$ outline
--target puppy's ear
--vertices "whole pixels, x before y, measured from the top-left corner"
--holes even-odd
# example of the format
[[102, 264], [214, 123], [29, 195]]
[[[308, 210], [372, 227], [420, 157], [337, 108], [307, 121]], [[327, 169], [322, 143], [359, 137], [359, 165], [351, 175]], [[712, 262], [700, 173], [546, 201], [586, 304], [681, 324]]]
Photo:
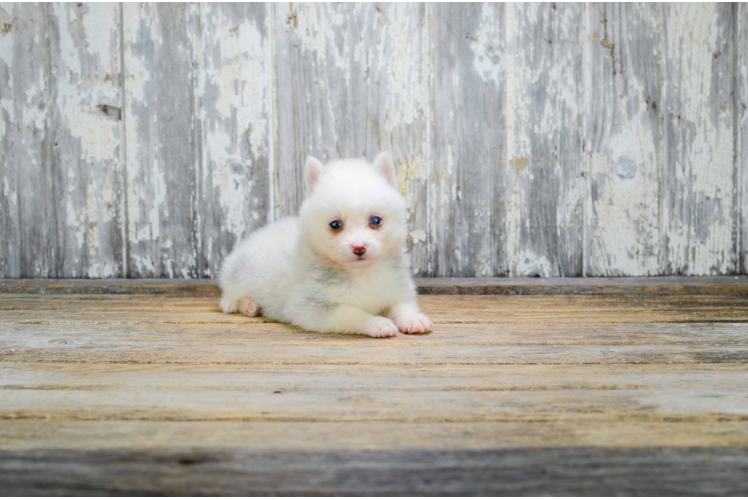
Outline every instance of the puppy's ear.
[[312, 156], [307, 156], [305, 164], [305, 182], [307, 195], [311, 194], [321, 175], [323, 170], [323, 166], [321, 162]]
[[376, 170], [385, 177], [386, 180], [394, 187], [396, 187], [396, 182], [394, 165], [394, 161], [388, 151], [383, 151], [378, 154], [374, 160], [373, 164]]

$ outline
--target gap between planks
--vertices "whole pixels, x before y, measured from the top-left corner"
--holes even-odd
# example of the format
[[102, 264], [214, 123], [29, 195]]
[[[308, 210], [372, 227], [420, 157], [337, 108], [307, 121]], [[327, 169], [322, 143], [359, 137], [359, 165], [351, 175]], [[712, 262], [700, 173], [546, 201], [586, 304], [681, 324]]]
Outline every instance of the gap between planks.
[[[687, 277], [680, 276], [627, 278], [415, 278], [419, 294], [424, 295], [446, 294], [455, 295], [731, 295], [748, 296], [748, 276], [735, 276]], [[0, 279], [0, 293], [61, 294], [155, 294], [182, 296], [220, 296], [220, 291], [215, 280], [202, 279]]]

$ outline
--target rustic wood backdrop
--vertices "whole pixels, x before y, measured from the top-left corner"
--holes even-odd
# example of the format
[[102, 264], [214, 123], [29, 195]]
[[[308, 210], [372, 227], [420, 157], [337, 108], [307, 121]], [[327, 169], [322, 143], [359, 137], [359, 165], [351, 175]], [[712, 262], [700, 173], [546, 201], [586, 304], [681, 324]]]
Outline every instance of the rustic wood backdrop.
[[397, 160], [399, 185], [410, 206], [410, 237], [416, 274], [430, 276], [618, 276], [746, 273], [748, 256], [748, 4], [229, 4], [67, 4], [4, 4], [0, 14], [0, 277], [215, 277], [223, 259], [241, 237], [272, 220], [296, 213], [302, 198], [302, 164], [307, 153], [325, 159], [373, 155], [388, 148]]

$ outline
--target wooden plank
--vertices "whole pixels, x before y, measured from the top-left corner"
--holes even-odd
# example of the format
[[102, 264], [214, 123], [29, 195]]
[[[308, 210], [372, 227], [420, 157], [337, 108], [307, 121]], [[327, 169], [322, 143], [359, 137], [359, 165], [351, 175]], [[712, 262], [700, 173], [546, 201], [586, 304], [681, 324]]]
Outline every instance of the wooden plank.
[[69, 280], [65, 279], [57, 280], [13, 279], [9, 280], [0, 280], [0, 293], [7, 293], [18, 294], [22, 293], [37, 294], [141, 294], [158, 295], [165, 294], [183, 296], [201, 296], [220, 297], [220, 289], [215, 280], [203, 279], [125, 279]]
[[55, 100], [51, 62], [51, 40], [49, 35], [50, 7], [42, 4], [5, 4], [0, 12], [2, 27], [0, 31], [0, 178], [2, 185], [0, 193], [0, 274], [5, 277], [57, 277], [59, 268], [56, 198], [58, 191], [57, 183], [56, 129], [52, 121], [52, 110]]
[[740, 262], [740, 272], [748, 275], [748, 47], [748, 6], [740, 4], [737, 8], [737, 17], [736, 21], [738, 29], [736, 32], [738, 61], [735, 71], [736, 77], [736, 114], [738, 137], [738, 148], [736, 158], [738, 165], [737, 175], [738, 181], [736, 188], [739, 213], [741, 219], [740, 228], [739, 258]]
[[[495, 295], [469, 296], [431, 295], [421, 297], [419, 301], [422, 308], [435, 323], [515, 325], [520, 324], [566, 324], [573, 325], [705, 322], [748, 322], [748, 296], [654, 296], [648, 297], [617, 295], [605, 296], [500, 296]], [[185, 297], [135, 295], [95, 296], [73, 295], [50, 295], [44, 296], [22, 295], [5, 295], [0, 302], [0, 322], [10, 325], [18, 323], [59, 324], [66, 322], [108, 322], [124, 324], [150, 323], [177, 324], [220, 323], [239, 325], [262, 324], [271, 321], [265, 318], [248, 318], [242, 315], [223, 315], [214, 297]], [[406, 336], [402, 338], [429, 338]]]
[[573, 421], [523, 422], [419, 423], [387, 422], [204, 422], [134, 421], [0, 420], [0, 450], [9, 451], [55, 450], [168, 450], [178, 444], [183, 452], [217, 449], [252, 449], [258, 451], [325, 451], [334, 442], [337, 450], [407, 450], [431, 448], [444, 450], [535, 449], [553, 446], [558, 448], [593, 447], [602, 450], [615, 447], [630, 448], [668, 447], [674, 449], [720, 447], [746, 447], [748, 443], [748, 423], [744, 421], [646, 421], [606, 421], [601, 419], [585, 421], [583, 425]]
[[498, 229], [502, 224], [499, 210], [503, 190], [498, 189], [498, 176], [505, 144], [504, 131], [504, 59], [503, 6], [496, 4], [445, 4], [434, 5], [431, 39], [434, 50], [434, 123], [435, 147], [434, 166], [431, 174], [432, 194], [432, 243], [433, 276], [491, 276], [507, 273], [496, 264], [505, 261], [499, 242]]
[[[639, 324], [643, 322], [667, 323], [672, 322], [746, 322], [745, 298], [736, 297], [727, 299], [705, 296], [694, 296], [685, 301], [666, 297], [642, 299], [635, 297], [502, 297], [486, 296], [474, 297], [426, 296], [420, 301], [423, 307], [437, 324], [473, 324], [516, 325], [520, 324], [551, 325]], [[197, 298], [193, 300], [160, 298], [147, 298], [133, 301], [129, 295], [119, 298], [96, 296], [96, 304], [86, 303], [86, 296], [76, 296], [76, 300], [62, 300], [54, 296], [46, 297], [42, 302], [26, 299], [22, 296], [10, 298], [6, 297], [0, 309], [0, 321], [7, 325], [24, 324], [54, 325], [87, 323], [94, 324], [108, 323], [117, 324], [154, 324], [195, 325], [204, 323], [243, 326], [275, 323], [265, 318], [248, 318], [238, 315], [220, 315], [214, 300]], [[474, 299], [474, 305], [466, 307]]]
[[[313, 334], [285, 325], [219, 314], [213, 297], [178, 297], [167, 295], [16, 295], [0, 296], [0, 449], [0, 483], [4, 491], [23, 493], [136, 493], [477, 494], [562, 492], [683, 494], [696, 492], [738, 494], [744, 490], [748, 459], [748, 371], [748, 333], [742, 323], [645, 323], [653, 321], [689, 321], [711, 317], [719, 321], [737, 317], [747, 322], [746, 296], [422, 296], [423, 309], [438, 321], [431, 335], [395, 337], [391, 343], [355, 336]], [[630, 478], [646, 479], [646, 490]]]
[[501, 190], [505, 192], [503, 239], [505, 262], [501, 267], [512, 276], [580, 276], [583, 272], [583, 204], [585, 185], [583, 176], [582, 133], [582, 51], [581, 42], [584, 6], [580, 4], [546, 4], [506, 5], [506, 77], [507, 81], [506, 130], [506, 161], [503, 166]]
[[734, 34], [737, 4], [664, 4], [666, 93], [665, 103], [666, 159], [663, 183], [667, 274], [731, 274], [738, 268], [735, 231], [736, 208], [733, 194], [735, 174], [735, 123], [734, 116], [735, 45]]
[[[50, 342], [40, 347], [27, 347], [31, 342], [4, 342], [0, 350], [0, 361], [18, 363], [48, 363], [174, 364], [279, 365], [303, 365], [324, 364], [368, 366], [388, 365], [397, 366], [412, 366], [454, 364], [495, 365], [555, 364], [559, 365], [658, 364], [722, 363], [748, 363], [748, 348], [744, 345], [720, 344], [714, 345], [599, 345], [581, 346], [559, 345], [429, 345], [419, 345], [403, 340], [377, 346], [362, 340], [349, 340], [348, 344], [318, 345], [315, 337], [309, 338], [307, 344], [299, 347], [306, 355], [301, 356], [288, 350], [296, 345], [292, 342], [278, 344], [260, 340], [253, 344], [215, 344], [207, 348], [196, 343], [176, 345], [165, 342], [158, 342], [158, 350], [149, 345], [123, 341], [115, 342], [107, 341], [95, 342], [95, 336], [89, 336], [91, 344], [74, 349], [67, 349]], [[398, 352], [392, 353], [392, 345], [398, 345]]]
[[0, 52], [0, 96], [2, 100], [0, 126], [3, 157], [0, 173], [4, 187], [0, 196], [0, 231], [3, 235], [0, 275], [35, 277], [114, 277], [122, 275], [122, 230], [120, 212], [120, 99], [118, 9], [116, 5], [72, 4], [64, 6], [10, 6], [0, 13], [3, 43]]
[[[20, 296], [3, 301], [0, 313], [0, 359], [11, 362], [159, 363], [240, 364], [364, 364], [368, 365], [479, 364], [502, 364], [691, 363], [744, 362], [748, 357], [742, 324], [701, 324], [696, 321], [747, 322], [745, 298], [695, 297], [681, 298], [663, 297], [562, 297], [426, 296], [421, 305], [437, 324], [433, 333], [426, 336], [399, 336], [388, 341], [399, 345], [394, 351], [390, 343], [360, 336], [312, 334], [287, 325], [219, 314], [213, 299], [123, 296], [98, 296], [93, 300], [84, 296], [31, 298]], [[669, 325], [642, 325], [641, 321], [685, 321], [690, 323]]]
[[51, 62], [54, 79], [53, 127], [56, 128], [54, 149], [57, 229], [58, 239], [56, 276], [94, 278], [123, 276], [123, 244], [121, 136], [121, 99], [119, 9], [117, 4], [71, 4], [50, 5]]
[[202, 125], [202, 164], [197, 183], [200, 223], [200, 262], [198, 272], [200, 276], [217, 277], [222, 261], [238, 242], [252, 231], [267, 223], [270, 213], [270, 192], [269, 171], [272, 152], [272, 116], [273, 108], [271, 42], [268, 37], [268, 6], [261, 4], [225, 4], [209, 3], [200, 6], [201, 42], [200, 64], [198, 80], [199, 108], [197, 112]]
[[[384, 343], [354, 336], [310, 333], [278, 323], [256, 321], [240, 322], [194, 322], [190, 323], [156, 322], [87, 321], [81, 318], [77, 321], [44, 322], [5, 321], [0, 326], [0, 338], [6, 355], [12, 347], [16, 355], [7, 359], [20, 359], [20, 349], [51, 349], [59, 355], [72, 355], [81, 350], [83, 355], [112, 348], [120, 351], [130, 349], [141, 350], [151, 344], [157, 345], [160, 352], [165, 349], [192, 350], [201, 345], [208, 349], [226, 350], [237, 344], [248, 350], [252, 345], [276, 349], [325, 349], [331, 347], [348, 347], [356, 351], [384, 354], [392, 347]], [[740, 347], [746, 339], [741, 323], [674, 323], [648, 324], [604, 322], [600, 324], [548, 323], [531, 319], [524, 321], [520, 319], [502, 324], [470, 323], [441, 323], [438, 331], [428, 336], [412, 337], [404, 336], [396, 341], [406, 350], [437, 348], [439, 353], [447, 352], [447, 348], [463, 346], [468, 349], [486, 347], [601, 346], [687, 346]], [[220, 362], [220, 351], [205, 357]], [[18, 337], [17, 331], [24, 331], [23, 339]]]
[[0, 277], [21, 277], [20, 263], [21, 253], [17, 250], [20, 239], [20, 231], [18, 205], [18, 189], [16, 171], [13, 161], [14, 152], [13, 137], [17, 132], [13, 131], [11, 120], [16, 118], [13, 114], [15, 109], [12, 88], [12, 81], [15, 40], [15, 32], [11, 31], [15, 20], [12, 5], [5, 4], [0, 6], [0, 24], [3, 28], [0, 32], [0, 146], [0, 179], [3, 187], [0, 191], [0, 233], [4, 235], [0, 243]]
[[708, 366], [548, 366], [418, 366], [410, 367], [370, 366], [363, 375], [360, 368], [340, 366], [272, 366], [241, 367], [219, 366], [116, 366], [3, 363], [1, 419], [92, 420], [251, 421], [345, 422], [378, 421], [426, 423], [430, 422], [585, 421], [647, 421], [660, 422], [745, 421], [748, 411], [744, 396], [748, 381], [744, 365]]
[[[673, 276], [669, 277], [626, 278], [500, 278], [496, 279], [482, 278], [416, 278], [416, 284], [419, 294], [424, 295], [637, 295], [643, 296], [652, 295], [748, 295], [748, 276], [730, 276], [693, 277]], [[0, 279], [0, 294], [135, 294], [220, 297], [220, 290], [213, 279], [104, 279], [92, 280]]]
[[198, 234], [195, 184], [200, 160], [200, 124], [196, 117], [196, 76], [195, 65], [199, 27], [196, 5], [158, 4], [127, 4], [122, 6], [123, 11], [125, 119], [127, 187], [127, 231], [128, 277], [197, 277], [200, 273], [198, 262]]
[[162, 389], [147, 387], [108, 387], [79, 390], [47, 388], [42, 390], [26, 389], [0, 389], [3, 405], [0, 412], [1, 420], [37, 419], [56, 420], [129, 420], [284, 422], [361, 422], [378, 421], [407, 422], [482, 422], [575, 420], [581, 423], [590, 420], [708, 420], [714, 422], [726, 420], [745, 421], [748, 416], [748, 406], [745, 395], [748, 384], [744, 383], [713, 383], [694, 385], [642, 387], [616, 390], [562, 389], [487, 391], [454, 390], [426, 387], [405, 391], [390, 387], [360, 389], [352, 385], [342, 387], [298, 389], [293, 387], [273, 389], [251, 387], [227, 389], [221, 386], [204, 390], [195, 387]]
[[409, 245], [412, 249], [414, 271], [418, 274], [428, 273], [427, 190], [431, 160], [430, 95], [427, 18], [424, 4], [292, 4], [275, 5], [276, 58], [278, 117], [277, 168], [273, 179], [275, 217], [296, 215], [303, 196], [302, 167], [307, 155], [313, 155], [324, 161], [344, 157], [365, 157], [371, 161], [380, 150], [390, 150], [395, 161], [399, 187], [408, 201], [410, 230]]
[[[142, 390], [147, 391], [236, 391], [251, 390], [286, 393], [325, 391], [381, 391], [390, 390], [402, 392], [435, 391], [486, 392], [545, 391], [648, 391], [666, 387], [673, 391], [673, 397], [666, 397], [657, 407], [674, 407], [674, 394], [690, 388], [702, 393], [712, 387], [736, 390], [748, 384], [748, 374], [744, 365], [737, 363], [711, 364], [645, 364], [639, 365], [611, 364], [604, 367], [589, 365], [484, 365], [454, 364], [411, 366], [378, 365], [363, 371], [358, 366], [325, 364], [307, 365], [245, 365], [139, 364], [19, 363], [4, 362], [0, 367], [3, 375], [0, 390], [35, 391], [40, 395], [49, 390], [64, 391]], [[680, 332], [664, 330], [656, 335], [638, 335], [630, 344], [677, 344], [676, 333], [680, 340], [693, 345], [705, 343], [706, 331]], [[715, 329], [710, 334], [715, 343], [739, 343], [745, 341], [735, 330]], [[290, 348], [300, 348], [303, 344], [275, 334], [271, 339], [276, 344], [283, 342]], [[240, 339], [239, 333], [220, 333], [234, 343]], [[586, 345], [579, 334], [568, 342], [574, 345]], [[216, 345], [219, 335], [206, 336], [208, 345]], [[47, 340], [60, 343], [65, 339], [58, 335]], [[146, 333], [160, 349], [164, 344]], [[66, 336], [69, 348], [76, 342]], [[606, 345], [617, 345], [614, 340], [606, 340]], [[326, 346], [333, 345], [323, 339], [317, 339]], [[247, 340], [256, 341], [259, 336], [251, 335]], [[559, 345], [560, 332], [553, 341]], [[717, 341], [723, 333], [726, 338], [721, 342]], [[572, 330], [565, 330], [563, 334], [573, 334]]]
[[587, 6], [585, 52], [590, 70], [585, 75], [588, 80], [585, 86], [587, 168], [589, 191], [586, 206], [587, 234], [585, 276], [625, 276], [662, 274], [661, 252], [662, 242], [660, 222], [661, 172], [662, 109], [661, 84], [664, 77], [661, 58], [662, 8], [660, 4], [595, 4]]
[[[451, 294], [474, 295], [496, 294], [501, 295], [637, 295], [746, 295], [744, 284], [748, 284], [748, 278], [741, 276], [687, 277], [669, 276], [647, 278], [509, 278], [485, 279], [426, 278], [416, 279], [418, 294]], [[0, 279], [0, 290], [4, 290], [3, 283]]]
[[3, 36], [0, 98], [2, 102], [0, 133], [4, 158], [0, 167], [4, 187], [0, 196], [0, 230], [4, 235], [0, 275], [35, 277], [114, 277], [122, 275], [122, 252], [120, 133], [120, 100], [118, 3], [76, 3], [32, 6], [18, 3], [0, 12]]
[[395, 496], [438, 495], [471, 496], [527, 495], [604, 496], [615, 494], [629, 496], [742, 495], [748, 487], [748, 457], [742, 448], [691, 449], [650, 447], [641, 449], [584, 447], [580, 448], [545, 448], [526, 450], [455, 450], [430, 448], [403, 452], [384, 451], [260, 452], [232, 449], [188, 450], [177, 448], [133, 452], [117, 451], [72, 452], [65, 450], [41, 450], [30, 452], [1, 452], [0, 457], [0, 477], [7, 492], [12, 495], [156, 495], [224, 495]]

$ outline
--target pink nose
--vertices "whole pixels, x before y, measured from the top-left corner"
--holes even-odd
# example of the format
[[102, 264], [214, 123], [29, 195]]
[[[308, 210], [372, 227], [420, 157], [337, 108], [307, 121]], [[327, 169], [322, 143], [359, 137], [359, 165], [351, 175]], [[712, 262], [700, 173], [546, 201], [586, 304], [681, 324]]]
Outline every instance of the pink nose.
[[357, 246], [353, 246], [353, 253], [359, 256], [360, 256], [364, 255], [366, 251], [366, 247], [361, 245]]

